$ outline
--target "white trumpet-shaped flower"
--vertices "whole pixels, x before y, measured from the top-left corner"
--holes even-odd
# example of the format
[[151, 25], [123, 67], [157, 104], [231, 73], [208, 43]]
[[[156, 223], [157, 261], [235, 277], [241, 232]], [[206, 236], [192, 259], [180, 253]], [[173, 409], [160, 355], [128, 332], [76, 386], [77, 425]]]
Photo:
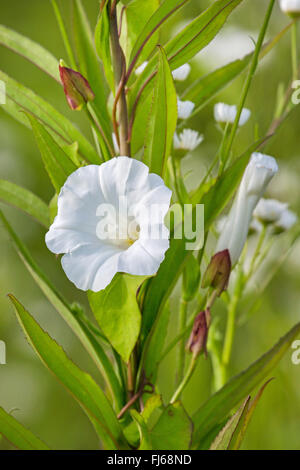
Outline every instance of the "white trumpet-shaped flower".
[[171, 192], [157, 174], [149, 174], [149, 168], [141, 162], [121, 155], [100, 165], [91, 165], [80, 168], [70, 175], [61, 190], [58, 200], [58, 213], [46, 236], [47, 247], [55, 254], [65, 253], [62, 259], [62, 266], [67, 276], [79, 289], [97, 291], [104, 289], [111, 281], [118, 271], [134, 275], [152, 275], [156, 273], [169, 246], [169, 232], [164, 223], [164, 218], [169, 208], [171, 196]]
[[143, 62], [140, 66], [135, 69], [135, 74], [136, 76], [140, 76], [143, 72], [147, 66], [148, 65], [148, 61], [144, 61], [146, 62]]
[[293, 212], [287, 209], [288, 210], [283, 211], [280, 217], [275, 223], [275, 229], [279, 232], [287, 231], [288, 230], [292, 228], [296, 223], [298, 219], [297, 215]]
[[178, 98], [177, 97], [178, 116], [179, 119], [185, 119], [189, 118], [193, 111], [195, 107], [195, 105], [193, 102], [186, 100], [187, 101], [182, 101]]
[[179, 150], [193, 151], [193, 150], [197, 148], [197, 146], [201, 144], [204, 138], [202, 134], [201, 136], [197, 131], [190, 129], [184, 129], [179, 135], [175, 132], [173, 141], [174, 149]]
[[281, 9], [284, 13], [291, 14], [300, 14], [300, 0], [280, 0], [280, 5]]
[[[237, 113], [237, 107], [234, 105], [230, 105], [223, 103], [217, 103], [214, 108], [214, 117], [216, 122], [223, 123], [228, 123], [233, 124], [235, 120]], [[239, 126], [243, 126], [249, 119], [251, 115], [251, 111], [247, 108], [243, 108], [242, 111], [239, 122]]]
[[288, 204], [279, 201], [274, 199], [266, 199], [262, 198], [258, 203], [256, 207], [254, 212], [254, 216], [261, 221], [265, 223], [273, 223], [280, 219], [283, 212], [288, 209]]
[[276, 161], [273, 157], [258, 153], [254, 153], [251, 157], [250, 161], [245, 171], [238, 191], [229, 214], [223, 228], [217, 244], [216, 253], [228, 249], [231, 257], [231, 264], [234, 265], [238, 260], [240, 256], [247, 238], [252, 218], [253, 212], [258, 202], [263, 195], [268, 185], [272, 178], [278, 171], [278, 167]]
[[186, 63], [174, 70], [172, 73], [174, 80], [178, 81], [182, 81], [186, 80], [191, 70], [191, 66], [187, 63]]

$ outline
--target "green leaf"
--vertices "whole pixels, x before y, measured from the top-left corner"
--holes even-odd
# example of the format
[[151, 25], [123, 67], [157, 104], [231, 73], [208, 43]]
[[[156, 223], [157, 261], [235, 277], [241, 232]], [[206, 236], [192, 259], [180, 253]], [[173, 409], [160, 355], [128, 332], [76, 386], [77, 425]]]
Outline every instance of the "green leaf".
[[50, 450], [50, 448], [45, 444], [29, 430], [27, 429], [2, 408], [0, 406], [0, 433], [5, 437], [16, 447], [21, 450]]
[[[143, 42], [143, 47], [138, 62], [141, 63], [146, 60], [155, 47], [159, 42], [159, 36], [157, 30], [150, 36], [149, 34], [154, 28], [151, 29], [147, 28], [148, 23], [153, 17], [160, 7], [159, 0], [133, 0], [127, 7], [125, 11], [126, 17], [127, 29], [124, 28], [124, 35], [121, 35], [121, 39], [123, 43], [123, 49], [125, 50], [125, 54], [129, 64], [130, 64], [134, 56], [142, 44]], [[174, 0], [172, 0], [167, 3], [174, 3]], [[125, 35], [125, 40], [122, 39]], [[144, 41], [147, 37], [147, 42]]]
[[186, 265], [183, 272], [183, 278], [182, 282], [183, 282], [182, 288], [183, 292], [183, 299], [187, 302], [191, 301], [195, 297], [197, 293], [199, 288], [200, 278], [200, 268], [199, 263], [194, 256], [190, 256], [187, 261]]
[[106, 396], [89, 374], [85, 373], [74, 364], [68, 357], [60, 346], [43, 330], [29, 313], [23, 307], [14, 296], [8, 295], [15, 308], [17, 317], [20, 324], [25, 333], [27, 339], [44, 364], [77, 400], [93, 424], [97, 433], [105, 445], [109, 449], [116, 449], [125, 444], [121, 427], [113, 410]]
[[16, 120], [28, 127], [30, 126], [26, 115], [19, 111], [24, 111], [31, 114], [42, 123], [55, 138], [57, 138], [59, 143], [64, 145], [78, 142], [79, 148], [79, 152], [82, 158], [92, 163], [99, 164], [100, 160], [98, 155], [92, 146], [75, 126], [65, 117], [61, 114], [52, 106], [33, 92], [8, 76], [4, 73], [0, 71], [0, 80], [4, 81], [6, 85], [6, 105], [1, 108], [11, 115]]
[[34, 135], [42, 157], [46, 169], [53, 185], [57, 193], [59, 193], [61, 188], [64, 184], [68, 176], [75, 171], [77, 167], [62, 149], [55, 141], [48, 132], [38, 120], [28, 114], [28, 118], [31, 124]]
[[268, 380], [261, 388], [256, 396], [252, 402], [246, 407], [232, 436], [228, 446], [228, 450], [238, 450], [241, 445], [248, 427], [254, 412], [263, 393], [266, 387], [272, 379]]
[[102, 61], [106, 78], [111, 90], [114, 91], [115, 87], [114, 81], [114, 77], [112, 61], [110, 46], [110, 30], [109, 13], [109, 9], [108, 0], [106, 0], [102, 10], [100, 13], [96, 27], [95, 34], [95, 40], [96, 50], [99, 56]]
[[165, 172], [167, 158], [169, 157], [174, 133], [176, 129], [177, 119], [177, 96], [172, 75], [165, 53], [161, 47], [159, 47], [159, 61], [156, 85], [154, 89], [154, 100], [152, 108], [150, 112], [150, 117], [145, 146], [144, 161], [149, 167], [150, 171], [163, 176]]
[[248, 409], [250, 400], [250, 395], [245, 402], [241, 406], [235, 414], [230, 418], [226, 424], [219, 433], [210, 447], [210, 450], [227, 450], [229, 446], [231, 440], [235, 432], [239, 425], [243, 420]]
[[0, 25], [0, 44], [10, 49], [31, 62], [43, 71], [48, 74], [57, 81], [60, 82], [59, 73], [59, 62], [49, 51], [37, 43], [3, 25]]
[[46, 203], [37, 196], [30, 191], [15, 184], [11, 182], [3, 180], [0, 180], [0, 199], [5, 202], [11, 204], [27, 213], [35, 219], [42, 225], [48, 229], [50, 221], [50, 216], [49, 209]]
[[[92, 106], [96, 113], [100, 124], [106, 137], [110, 142], [111, 138], [111, 132], [110, 121], [107, 110], [107, 98], [108, 94], [104, 76], [101, 69], [93, 39], [91, 28], [84, 9], [81, 0], [73, 0], [74, 10], [74, 16], [73, 14], [74, 24], [75, 41], [78, 58], [78, 62], [80, 65], [80, 72], [87, 78], [92, 89], [96, 96]], [[102, 143], [102, 151], [105, 151], [104, 141]]]
[[128, 362], [131, 353], [135, 345], [139, 335], [141, 323], [141, 316], [139, 307], [137, 303], [136, 295], [138, 288], [145, 278], [140, 276], [134, 276], [117, 273], [110, 284], [102, 291], [96, 293], [89, 291], [88, 296], [91, 307], [97, 321], [101, 329], [114, 348], [121, 356], [125, 362]]
[[148, 429], [144, 419], [142, 415], [140, 414], [135, 410], [131, 410], [130, 413], [132, 417], [136, 423], [137, 424], [140, 436], [140, 443], [139, 450], [153, 450], [150, 433]]
[[250, 54], [241, 59], [239, 59], [224, 66], [206, 75], [193, 83], [186, 91], [183, 95], [182, 99], [191, 101], [195, 103], [195, 109], [192, 114], [195, 114], [201, 110], [214, 96], [224, 88], [242, 72], [245, 70], [251, 59], [252, 54]]
[[300, 333], [300, 323], [298, 323], [283, 337], [279, 341], [277, 344], [247, 369], [240, 374], [233, 378], [221, 389], [210, 398], [194, 415], [193, 420], [195, 428], [193, 436], [193, 446], [198, 447], [202, 440], [216, 425], [224, 420], [235, 406], [263, 380], [265, 379], [272, 370], [278, 363], [288, 349], [293, 341]]
[[108, 387], [116, 403], [117, 410], [120, 410], [123, 406], [123, 395], [120, 383], [118, 379], [111, 363], [108, 359], [102, 347], [76, 315], [65, 300], [51, 283], [32, 258], [27, 249], [13, 230], [1, 211], [0, 212], [0, 217], [6, 230], [12, 239], [16, 249], [21, 259], [37, 284], [50, 302], [56, 310], [66, 322], [81, 342], [85, 349], [92, 359], [103, 376]]

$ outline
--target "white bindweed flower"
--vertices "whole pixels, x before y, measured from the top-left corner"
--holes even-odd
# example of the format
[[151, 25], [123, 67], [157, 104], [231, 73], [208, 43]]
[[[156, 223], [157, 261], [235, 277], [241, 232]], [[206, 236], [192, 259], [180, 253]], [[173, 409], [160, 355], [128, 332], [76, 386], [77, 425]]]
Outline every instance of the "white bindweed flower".
[[201, 144], [204, 138], [202, 134], [201, 136], [197, 131], [190, 129], [184, 129], [179, 135], [175, 132], [173, 140], [174, 149], [179, 150], [194, 151], [197, 147], [197, 146]]
[[292, 228], [296, 223], [298, 219], [297, 215], [293, 212], [287, 209], [288, 210], [283, 211], [280, 217], [275, 223], [275, 230], [278, 232], [286, 231]]
[[140, 66], [135, 69], [135, 74], [136, 76], [140, 76], [143, 72], [147, 66], [148, 65], [148, 61], [144, 61], [146, 62], [143, 62]]
[[195, 105], [193, 102], [186, 100], [188, 101], [182, 101], [178, 98], [177, 97], [178, 116], [179, 119], [185, 119], [189, 118], [193, 111], [195, 107]]
[[149, 168], [141, 162], [121, 155], [100, 165], [91, 165], [80, 168], [70, 175], [62, 188], [58, 198], [58, 213], [46, 236], [47, 247], [55, 254], [65, 253], [61, 260], [63, 268], [67, 276], [79, 289], [97, 291], [104, 289], [111, 281], [118, 271], [134, 275], [155, 275], [169, 246], [169, 232], [164, 223], [164, 218], [169, 208], [171, 196], [171, 192], [157, 174], [149, 174]]
[[258, 220], [256, 218], [252, 218], [249, 229], [249, 234], [260, 233], [262, 231], [263, 227], [262, 223]]
[[266, 199], [262, 198], [258, 203], [256, 207], [254, 212], [254, 216], [262, 222], [265, 223], [273, 223], [280, 219], [283, 212], [288, 209], [288, 204], [279, 201], [274, 199]]
[[172, 73], [174, 80], [181, 81], [187, 80], [186, 79], [190, 73], [191, 69], [191, 66], [187, 63], [186, 63], [173, 71]]
[[[217, 103], [214, 108], [214, 117], [216, 122], [223, 123], [229, 123], [233, 124], [235, 120], [237, 113], [237, 107], [234, 105], [231, 106], [227, 104], [223, 103]], [[239, 122], [239, 126], [243, 126], [249, 119], [251, 115], [251, 112], [247, 108], [243, 108], [240, 118]]]
[[300, 0], [280, 0], [280, 4], [281, 10], [285, 13], [293, 15], [294, 14], [300, 14]]
[[276, 161], [273, 157], [258, 153], [254, 153], [251, 157], [250, 161], [246, 168], [238, 191], [229, 214], [227, 218], [218, 241], [216, 251], [217, 253], [222, 251], [228, 249], [231, 257], [231, 264], [233, 265], [238, 261], [246, 241], [254, 209], [265, 191], [273, 176], [277, 173], [278, 169]]

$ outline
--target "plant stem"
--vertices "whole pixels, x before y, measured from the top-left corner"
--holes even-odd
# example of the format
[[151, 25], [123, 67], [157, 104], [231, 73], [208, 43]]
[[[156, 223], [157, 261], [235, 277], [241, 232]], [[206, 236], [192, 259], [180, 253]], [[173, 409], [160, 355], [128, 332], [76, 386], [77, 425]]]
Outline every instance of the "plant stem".
[[236, 318], [237, 308], [240, 297], [244, 284], [244, 278], [242, 268], [240, 268], [236, 282], [233, 295], [228, 308], [227, 322], [223, 350], [222, 356], [223, 378], [223, 386], [226, 381], [227, 377], [227, 371], [231, 356], [234, 337], [236, 324]]
[[257, 259], [260, 254], [265, 238], [266, 234], [266, 225], [264, 224], [261, 232], [259, 236], [258, 241], [256, 246], [255, 251], [252, 258], [249, 270], [246, 277], [245, 282], [247, 282], [251, 277], [254, 271]]
[[[185, 335], [183, 335], [179, 345], [178, 371], [177, 374], [177, 381], [179, 384], [182, 380], [184, 374], [185, 362]], [[185, 331], [186, 327], [187, 319], [187, 309], [188, 303], [182, 297], [180, 305], [180, 332]]]
[[298, 78], [298, 69], [297, 50], [297, 22], [294, 22], [292, 26], [291, 33], [291, 44], [292, 64], [292, 73], [293, 81], [296, 81]]
[[63, 20], [61, 13], [57, 4], [56, 0], [51, 0], [54, 11], [59, 27], [64, 44], [67, 53], [69, 58], [71, 67], [75, 70], [77, 69], [76, 61], [68, 36]]
[[120, 147], [120, 154], [126, 156], [130, 156], [130, 146], [128, 140], [128, 115], [125, 88], [126, 63], [123, 51], [120, 45], [116, 8], [114, 4], [112, 8], [110, 18], [110, 24], [111, 44], [117, 93], [116, 94], [114, 106], [115, 110], [118, 106], [119, 116], [119, 123], [117, 123], [114, 117], [114, 126], [117, 140]]
[[188, 383], [194, 371], [196, 365], [196, 361], [197, 357], [193, 355], [190, 362], [188, 369], [185, 376], [178, 387], [171, 399], [170, 403], [172, 404], [173, 403], [179, 398], [184, 389]]
[[275, 2], [275, 0], [270, 0], [269, 7], [268, 7], [264, 22], [258, 38], [250, 68], [248, 74], [243, 90], [236, 117], [229, 137], [229, 141], [226, 149], [224, 157], [225, 161], [227, 160], [229, 154], [230, 154], [235, 137], [239, 124], [241, 114], [254, 76], [258, 63], [259, 56], [263, 43], [266, 32], [270, 19]]

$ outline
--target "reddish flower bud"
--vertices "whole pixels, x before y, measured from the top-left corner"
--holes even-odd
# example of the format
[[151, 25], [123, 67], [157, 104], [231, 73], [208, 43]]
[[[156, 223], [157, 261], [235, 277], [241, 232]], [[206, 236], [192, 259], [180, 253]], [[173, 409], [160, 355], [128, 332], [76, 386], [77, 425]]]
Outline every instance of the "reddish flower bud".
[[205, 309], [207, 310], [201, 312], [196, 316], [191, 334], [186, 346], [186, 349], [193, 353], [194, 356], [198, 356], [203, 351], [207, 357], [207, 346], [206, 348], [207, 342], [208, 332], [210, 321], [210, 309]]
[[72, 110], [81, 110], [84, 105], [88, 102], [94, 100], [95, 96], [88, 82], [80, 73], [73, 70], [64, 66], [62, 60], [59, 66], [59, 70], [62, 83], [64, 88], [64, 92], [66, 96], [68, 104]]
[[231, 263], [230, 254], [228, 249], [222, 251], [215, 254], [212, 258], [208, 266], [203, 278], [202, 284], [202, 288], [211, 287], [217, 290], [217, 295], [220, 296], [223, 291], [227, 289], [231, 270]]

